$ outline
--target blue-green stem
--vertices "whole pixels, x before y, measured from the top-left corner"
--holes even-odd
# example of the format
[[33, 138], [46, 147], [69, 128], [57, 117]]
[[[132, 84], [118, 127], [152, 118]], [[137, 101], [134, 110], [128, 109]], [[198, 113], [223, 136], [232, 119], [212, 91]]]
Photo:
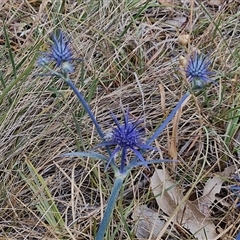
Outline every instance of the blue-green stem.
[[44, 67], [48, 70], [49, 70], [51, 74], [58, 76], [58, 77], [63, 79], [71, 88], [74, 92], [85, 109], [89, 115], [91, 119], [94, 124], [99, 135], [102, 139], [103, 141], [104, 139], [104, 135], [97, 121], [88, 104], [80, 92], [73, 83], [68, 77], [68, 73], [67, 72], [63, 72], [59, 73], [51, 68], [47, 65], [45, 63]]
[[[173, 118], [178, 110], [179, 110], [182, 104], [191, 93], [188, 90], [185, 94], [172, 111], [168, 116], [162, 123], [152, 136], [147, 140], [146, 144], [149, 145], [158, 137], [168, 124]], [[129, 166], [131, 168], [137, 166], [136, 164], [138, 161], [139, 160], [137, 156], [136, 156], [128, 167], [127, 169], [129, 170]], [[163, 160], [162, 162], [164, 162]]]
[[[104, 142], [104, 134], [101, 129], [100, 126], [97, 121], [88, 104], [82, 95], [78, 90], [74, 84], [68, 77], [68, 73], [66, 72], [59, 73], [52, 69], [47, 65], [44, 65], [45, 68], [53, 75], [57, 76], [62, 79], [69, 85], [76, 95], [83, 106], [94, 124], [99, 135], [102, 139]], [[106, 148], [108, 152], [109, 156], [111, 156], [111, 152], [109, 148], [109, 147], [106, 146]], [[114, 165], [113, 163], [112, 166]], [[49, 75], [48, 73], [47, 75]]]
[[158, 137], [168, 124], [173, 118], [178, 110], [179, 110], [182, 104], [190, 94], [190, 92], [186, 92], [185, 94], [175, 107], [165, 120], [163, 122], [160, 126], [155, 132], [152, 136], [151, 139], [150, 137], [146, 143], [147, 145], [150, 144]]
[[104, 215], [97, 233], [95, 240], [103, 240], [106, 232], [106, 230], [109, 224], [111, 216], [112, 216], [113, 210], [118, 197], [120, 191], [124, 180], [126, 176], [125, 174], [123, 175], [119, 175], [119, 177], [116, 177], [114, 183], [111, 194], [108, 201], [106, 210], [105, 211]]
[[102, 139], [103, 141], [104, 139], [104, 135], [99, 125], [90, 108], [88, 104], [82, 95], [78, 90], [71, 80], [69, 79], [64, 80], [66, 81], [66, 82], [71, 88], [74, 92], [85, 109], [89, 115], [91, 119], [94, 124], [99, 135]]
[[[85, 109], [95, 126], [97, 131], [99, 135], [102, 139], [104, 141], [105, 141], [103, 132], [102, 131], [97, 121], [88, 104], [80, 92], [69, 78], [66, 78], [65, 81], [71, 88], [74, 92]], [[106, 149], [109, 155], [110, 156], [111, 156], [111, 152], [108, 146], [106, 146]]]

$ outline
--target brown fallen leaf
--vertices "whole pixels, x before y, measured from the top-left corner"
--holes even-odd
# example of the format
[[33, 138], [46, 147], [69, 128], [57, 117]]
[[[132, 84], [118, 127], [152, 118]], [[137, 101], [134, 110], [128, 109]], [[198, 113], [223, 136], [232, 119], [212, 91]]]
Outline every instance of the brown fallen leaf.
[[223, 179], [219, 178], [219, 176], [213, 176], [215, 177], [211, 178], [207, 181], [203, 190], [203, 197], [202, 197], [198, 199], [199, 207], [200, 211], [206, 216], [210, 217], [211, 211], [210, 207], [216, 198], [215, 195], [221, 191], [221, 188], [224, 181]]
[[210, 0], [208, 4], [212, 6], [219, 6], [223, 4], [223, 0]]
[[[173, 223], [178, 223], [183, 227], [187, 229], [199, 240], [214, 239], [217, 235], [213, 222], [209, 220], [206, 216], [199, 211], [196, 204], [191, 203], [190, 201], [186, 200], [184, 204], [181, 205], [179, 210], [173, 218]], [[170, 216], [174, 213], [175, 209], [180, 206], [178, 206], [183, 197], [179, 188], [178, 184], [173, 181], [166, 170], [157, 169], [151, 179], [151, 187], [152, 189], [159, 207], [163, 212]]]
[[174, 17], [171, 19], [166, 20], [165, 23], [166, 24], [170, 27], [175, 28], [173, 29], [178, 29], [182, 27], [182, 26], [187, 20], [187, 18], [183, 16], [177, 16], [175, 17]]
[[159, 3], [165, 5], [169, 5], [174, 6], [175, 5], [175, 1], [173, 0], [159, 0]]
[[181, 0], [181, 2], [183, 6], [186, 6], [191, 3], [189, 2], [192, 0]]
[[[216, 173], [214, 177], [209, 179], [208, 180], [205, 185], [203, 190], [203, 194], [201, 198], [197, 199], [198, 200], [199, 208], [202, 213], [207, 216], [210, 216], [210, 208], [216, 199], [217, 200], [219, 201], [220, 199], [216, 197], [216, 194], [220, 193], [222, 186], [222, 185], [227, 177], [228, 179], [233, 174], [236, 169], [236, 168], [233, 164], [232, 166], [225, 168], [224, 171]], [[229, 203], [228, 203], [225, 201], [221, 201], [221, 204], [226, 206], [229, 207]]]
[[154, 211], [151, 209], [146, 206], [148, 205], [140, 205], [135, 208], [132, 215], [134, 221], [135, 219], [136, 223], [136, 233], [137, 238], [142, 239], [149, 239], [150, 236], [152, 240], [156, 239], [157, 236], [161, 230], [165, 223], [165, 221], [160, 219], [159, 220], [159, 216], [158, 212]]

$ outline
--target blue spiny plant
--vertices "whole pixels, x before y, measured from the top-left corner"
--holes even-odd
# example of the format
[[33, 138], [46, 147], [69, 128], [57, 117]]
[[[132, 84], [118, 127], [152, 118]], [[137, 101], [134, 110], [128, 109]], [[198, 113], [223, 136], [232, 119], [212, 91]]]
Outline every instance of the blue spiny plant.
[[208, 57], [202, 55], [197, 52], [195, 52], [190, 58], [190, 59], [186, 67], [186, 68], [185, 72], [189, 82], [191, 83], [193, 91], [195, 89], [200, 89], [204, 88], [205, 84], [211, 82], [216, 85], [218, 84], [209, 77], [214, 73], [210, 71], [209, 70], [209, 66], [211, 65], [211, 61], [208, 58]]
[[[145, 141], [145, 132], [141, 120], [134, 121], [129, 118], [129, 108], [123, 114], [123, 122], [119, 121], [115, 115], [111, 111], [111, 113], [115, 126], [108, 136], [105, 135], [86, 101], [81, 93], [70, 79], [68, 75], [74, 71], [72, 63], [73, 60], [83, 60], [81, 59], [74, 59], [70, 46], [70, 40], [66, 38], [64, 33], [61, 30], [51, 36], [52, 43], [49, 52], [43, 52], [37, 61], [38, 66], [45, 68], [48, 72], [47, 75], [56, 76], [66, 82], [74, 92], [91, 119], [96, 128], [97, 132], [101, 139], [101, 143], [94, 148], [106, 147], [109, 156], [107, 157], [94, 151], [86, 152], [73, 152], [64, 154], [64, 156], [85, 156], [100, 159], [106, 162], [105, 171], [110, 165], [115, 172], [115, 179], [111, 194], [102, 220], [96, 236], [96, 240], [103, 240], [116, 202], [121, 188], [123, 184], [124, 180], [132, 169], [138, 166], [148, 167], [151, 163], [172, 162], [176, 160], [161, 159], [146, 161], [144, 158], [144, 152], [151, 150], [157, 151], [158, 150], [151, 145], [154, 141], [161, 133], [172, 119], [190, 93], [189, 91], [185, 94], [169, 115], [156, 130], [150, 138]], [[213, 73], [208, 70], [210, 63], [209, 59], [197, 53], [195, 53], [190, 59], [186, 68], [186, 75], [193, 89], [203, 89], [206, 83], [211, 82], [215, 83], [209, 76]], [[131, 151], [134, 155], [134, 159], [128, 159], [128, 152]], [[55, 64], [57, 71], [51, 66]], [[111, 152], [110, 148], [114, 148]], [[116, 161], [119, 157], [120, 161]]]

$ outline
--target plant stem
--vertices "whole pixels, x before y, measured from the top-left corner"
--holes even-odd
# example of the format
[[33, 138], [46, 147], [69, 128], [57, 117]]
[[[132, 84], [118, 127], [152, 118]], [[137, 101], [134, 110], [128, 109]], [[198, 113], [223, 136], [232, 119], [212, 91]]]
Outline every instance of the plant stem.
[[69, 79], [64, 80], [66, 81], [66, 82], [71, 88], [77, 96], [79, 100], [82, 104], [85, 109], [89, 115], [94, 124], [99, 135], [102, 139], [103, 141], [104, 139], [104, 135], [99, 125], [90, 108], [88, 104], [82, 95], [78, 90], [71, 80]]
[[110, 196], [108, 202], [107, 207], [105, 211], [104, 215], [97, 233], [95, 240], [103, 240], [107, 227], [109, 224], [112, 213], [120, 191], [121, 187], [122, 187], [125, 176], [121, 175], [115, 179], [113, 188]]
[[190, 92], [186, 92], [185, 94], [175, 107], [165, 120], [163, 122], [160, 126], [155, 132], [152, 136], [152, 137], [148, 139], [147, 143], [146, 143], [147, 145], [152, 143], [160, 134], [165, 128], [171, 120], [172, 120], [176, 113], [178, 111], [182, 104], [190, 94]]

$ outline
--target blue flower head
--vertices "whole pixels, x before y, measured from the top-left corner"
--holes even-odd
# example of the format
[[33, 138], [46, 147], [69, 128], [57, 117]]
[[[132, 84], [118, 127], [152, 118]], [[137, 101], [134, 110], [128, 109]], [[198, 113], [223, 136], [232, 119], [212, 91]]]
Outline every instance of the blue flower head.
[[207, 58], [209, 57], [203, 56], [203, 55], [196, 52], [195, 52], [193, 56], [190, 59], [188, 63], [185, 72], [186, 70], [186, 75], [188, 78], [188, 79], [192, 84], [193, 89], [202, 89], [206, 83], [211, 82], [212, 82], [216, 85], [217, 85], [215, 81], [212, 80], [209, 76], [213, 74], [214, 73], [208, 70], [211, 63], [211, 61]]
[[[52, 34], [50, 38], [52, 42], [49, 52], [43, 52], [41, 56], [37, 59], [37, 62], [36, 62], [38, 66], [45, 66], [49, 63], [51, 62], [55, 62], [57, 67], [61, 67], [62, 73], [70, 73], [74, 71], [74, 68], [70, 62], [70, 61], [78, 59], [73, 59], [73, 55], [70, 46], [70, 39], [67, 40], [64, 34], [60, 29], [56, 34]], [[79, 58], [78, 60], [79, 60], [83, 60]]]
[[142, 165], [147, 166], [147, 161], [145, 161], [141, 153], [141, 150], [146, 150], [150, 149], [155, 151], [156, 149], [149, 145], [144, 143], [143, 139], [145, 134], [144, 128], [139, 125], [143, 122], [141, 121], [133, 121], [129, 119], [129, 113], [128, 109], [124, 115], [123, 123], [121, 124], [113, 113], [111, 113], [113, 119], [116, 126], [112, 131], [107, 140], [97, 147], [104, 146], [116, 146], [112, 153], [107, 164], [106, 168], [111, 164], [115, 157], [117, 153], [121, 152], [120, 172], [123, 174], [127, 158], [127, 153], [130, 151], [134, 153], [140, 160]]
[[57, 34], [53, 34], [51, 37], [51, 39], [53, 43], [51, 46], [51, 53], [49, 54], [49, 58], [56, 62], [56, 66], [59, 67], [62, 63], [71, 61], [73, 59], [72, 56], [73, 56], [72, 53], [71, 49], [69, 45], [70, 39], [66, 40], [66, 38], [62, 31], [60, 29], [58, 36]]

